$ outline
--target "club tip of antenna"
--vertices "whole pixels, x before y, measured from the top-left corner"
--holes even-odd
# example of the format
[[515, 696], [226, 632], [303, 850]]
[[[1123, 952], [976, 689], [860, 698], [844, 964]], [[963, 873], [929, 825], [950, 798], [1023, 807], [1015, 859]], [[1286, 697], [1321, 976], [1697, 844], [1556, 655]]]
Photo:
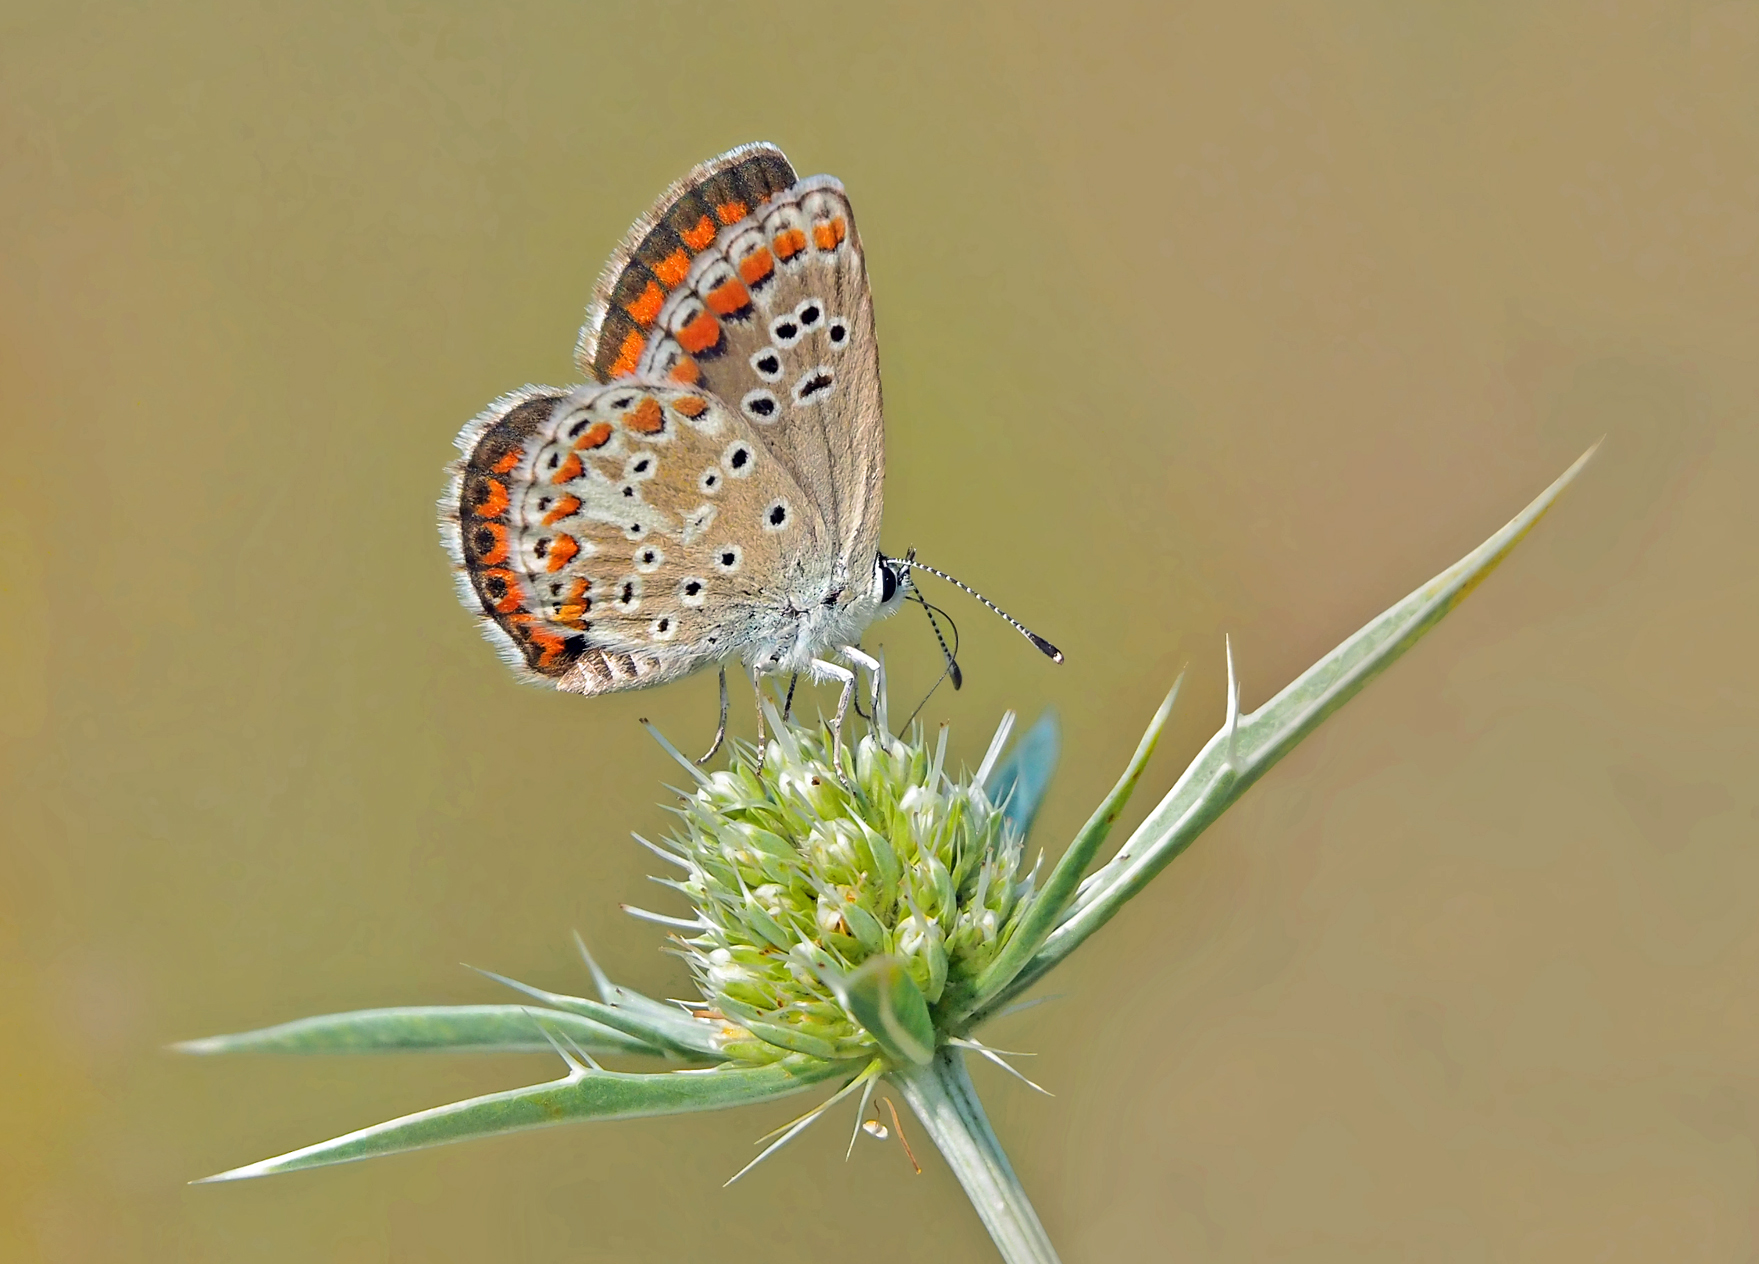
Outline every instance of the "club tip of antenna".
[[959, 691], [962, 687], [962, 672], [956, 661], [949, 660], [948, 676], [954, 690]]
[[1057, 663], [1061, 663], [1065, 660], [1062, 652], [1053, 645], [1035, 633], [1027, 632], [1026, 634], [1033, 644], [1043, 653]]

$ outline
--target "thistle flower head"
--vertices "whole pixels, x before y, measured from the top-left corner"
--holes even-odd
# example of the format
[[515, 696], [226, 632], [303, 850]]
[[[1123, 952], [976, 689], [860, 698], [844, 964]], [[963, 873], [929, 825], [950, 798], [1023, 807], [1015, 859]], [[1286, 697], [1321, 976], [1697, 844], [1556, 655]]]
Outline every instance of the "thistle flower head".
[[831, 735], [823, 725], [781, 719], [770, 709], [772, 736], [763, 753], [737, 746], [726, 770], [705, 775], [679, 810], [681, 824], [667, 841], [687, 872], [670, 884], [694, 904], [701, 930], [678, 941], [708, 1004], [723, 1020], [723, 1053], [735, 1060], [762, 1064], [799, 1052], [829, 1059], [887, 1057], [887, 1041], [864, 1027], [849, 1003], [847, 980], [878, 957], [896, 961], [933, 1015], [942, 1004], [969, 995], [973, 983], [1006, 944], [1032, 900], [1032, 875], [1023, 873], [1020, 830], [987, 794], [982, 776], [954, 775], [946, 768], [946, 729], [928, 742], [918, 725], [903, 739], [876, 728], [843, 753], [841, 770], [833, 764]]

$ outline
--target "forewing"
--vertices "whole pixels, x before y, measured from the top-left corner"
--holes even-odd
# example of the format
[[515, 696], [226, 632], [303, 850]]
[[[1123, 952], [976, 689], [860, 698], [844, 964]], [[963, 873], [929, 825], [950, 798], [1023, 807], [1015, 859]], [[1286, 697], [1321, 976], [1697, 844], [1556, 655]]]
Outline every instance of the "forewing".
[[590, 694], [664, 682], [745, 648], [764, 615], [782, 608], [788, 583], [826, 549], [823, 523], [798, 484], [737, 415], [705, 391], [634, 379], [564, 390], [530, 387], [502, 399], [464, 429], [456, 442], [464, 453], [442, 506], [442, 532], [455, 563], [461, 599], [481, 616], [485, 633], [521, 675], [565, 690]]
[[644, 379], [694, 382], [712, 392], [742, 416], [816, 503], [836, 542], [832, 563], [839, 579], [867, 572], [877, 549], [884, 464], [879, 367], [872, 306], [862, 248], [848, 199], [838, 180], [817, 175], [776, 194], [745, 220], [721, 230], [715, 242], [696, 256], [682, 282], [662, 305], [637, 367]]
[[582, 373], [602, 383], [634, 373], [665, 299], [685, 279], [692, 261], [713, 243], [722, 228], [746, 219], [776, 193], [793, 185], [797, 177], [784, 154], [773, 144], [759, 143], [738, 147], [697, 167], [667, 190], [648, 213], [636, 221], [608, 263], [597, 284], [577, 346], [576, 361]]

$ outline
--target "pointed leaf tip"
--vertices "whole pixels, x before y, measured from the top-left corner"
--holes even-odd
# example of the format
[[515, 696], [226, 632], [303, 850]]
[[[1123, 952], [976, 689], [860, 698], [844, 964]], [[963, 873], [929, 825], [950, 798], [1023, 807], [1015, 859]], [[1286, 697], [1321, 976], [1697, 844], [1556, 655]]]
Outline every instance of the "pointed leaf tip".
[[1368, 622], [1252, 714], [1240, 714], [1237, 678], [1228, 644], [1229, 705], [1226, 721], [1113, 860], [1090, 877], [1040, 950], [970, 1016], [973, 1025], [984, 1021], [1047, 972], [1110, 918], [1178, 855], [1274, 764], [1459, 605], [1512, 551], [1596, 454], [1598, 442], [1579, 457], [1535, 499], [1476, 548]]

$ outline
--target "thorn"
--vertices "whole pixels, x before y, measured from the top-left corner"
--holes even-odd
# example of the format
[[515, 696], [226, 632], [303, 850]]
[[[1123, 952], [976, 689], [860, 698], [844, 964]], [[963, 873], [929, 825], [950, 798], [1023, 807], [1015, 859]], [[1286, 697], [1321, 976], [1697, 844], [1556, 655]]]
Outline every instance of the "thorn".
[[999, 760], [1003, 749], [1010, 735], [1016, 719], [1016, 713], [1011, 710], [1005, 712], [987, 751], [971, 783], [976, 787], [982, 788]]
[[723, 1188], [730, 1186], [776, 1151], [786, 1144], [861, 1083], [872, 1081], [877, 1076], [879, 1064], [876, 1060], [834, 1095], [781, 1130], [782, 1134], [749, 1163], [725, 1182]]
[[589, 952], [583, 938], [576, 928], [573, 935], [577, 948], [593, 979], [603, 1003], [614, 1006], [620, 1003], [620, 989], [610, 981]]
[[646, 719], [642, 718], [638, 722], [662, 747], [675, 761], [689, 773], [699, 786], [708, 786], [710, 782], [709, 778], [697, 764], [687, 758], [672, 744]]
[[550, 1032], [530, 1009], [525, 1009], [525, 1011], [558, 1055], [569, 1066], [570, 1079], [587, 1075], [587, 1068], [563, 1049]]
[[851, 1157], [856, 1138], [865, 1126], [863, 1119], [877, 1083], [877, 1077], [868, 1081], [864, 1089], [862, 1097], [856, 1113], [856, 1128], [852, 1130], [850, 1141], [845, 1157], [846, 1163]]
[[638, 833], [632, 832], [632, 837], [641, 845], [663, 860], [676, 866], [688, 870], [690, 866], [689, 862], [667, 849], [653, 843], [646, 839]]
[[[993, 1050], [976, 1041], [960, 1038], [953, 1038], [948, 1043], [972, 1050], [1014, 1076], [1033, 1089], [1047, 1096], [1055, 1096], [1025, 1076], [1000, 1056], [998, 1051]], [[1030, 1056], [1016, 1054], [1013, 1056]]]
[[680, 930], [699, 931], [709, 929], [699, 916], [692, 919], [683, 919], [657, 913], [627, 904], [619, 904], [620, 909], [627, 914], [638, 919]]

